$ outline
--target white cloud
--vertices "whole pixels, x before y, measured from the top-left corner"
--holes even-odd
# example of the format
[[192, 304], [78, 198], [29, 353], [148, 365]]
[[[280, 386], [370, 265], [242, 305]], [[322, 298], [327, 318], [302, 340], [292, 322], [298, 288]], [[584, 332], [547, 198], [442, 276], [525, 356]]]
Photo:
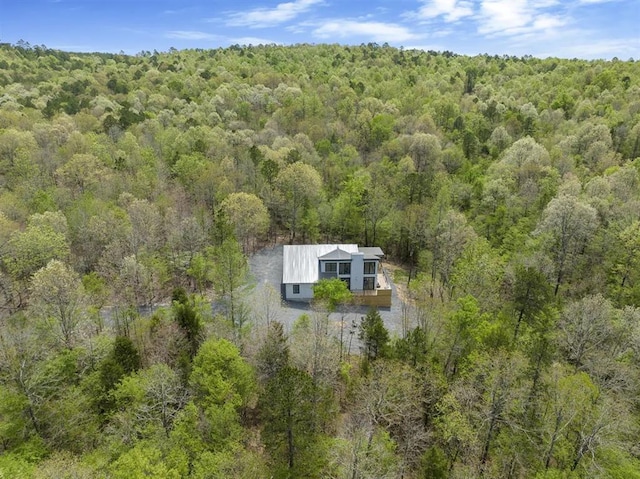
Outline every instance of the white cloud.
[[184, 40], [214, 40], [218, 38], [218, 36], [204, 32], [198, 31], [183, 31], [180, 30], [176, 31], [170, 31], [165, 33], [165, 37], [168, 38]]
[[231, 13], [228, 18], [227, 25], [232, 26], [260, 28], [272, 27], [287, 22], [308, 11], [315, 5], [321, 4], [325, 0], [295, 0], [295, 1], [278, 4], [275, 8], [259, 8], [244, 12], [239, 12]]
[[192, 7], [184, 7], [186, 8], [172, 9], [168, 9], [161, 12], [165, 15], [178, 15], [192, 12], [196, 9]]
[[531, 21], [531, 13], [525, 1], [519, 0], [483, 0], [481, 7], [479, 32], [482, 34], [492, 34], [521, 29]]
[[443, 16], [445, 21], [450, 22], [455, 22], [465, 17], [471, 16], [473, 13], [473, 2], [464, 0], [427, 0], [423, 1], [424, 5], [415, 13], [409, 16], [421, 19], [428, 20]]
[[317, 37], [323, 39], [347, 38], [351, 37], [364, 36], [375, 42], [392, 42], [396, 44], [420, 38], [421, 36], [414, 33], [405, 27], [393, 23], [371, 22], [361, 22], [350, 20], [337, 19], [327, 21], [313, 30], [313, 34]]
[[505, 36], [549, 32], [567, 24], [568, 19], [558, 12], [549, 10], [559, 3], [555, 0], [482, 0], [478, 17], [478, 33], [490, 36]]

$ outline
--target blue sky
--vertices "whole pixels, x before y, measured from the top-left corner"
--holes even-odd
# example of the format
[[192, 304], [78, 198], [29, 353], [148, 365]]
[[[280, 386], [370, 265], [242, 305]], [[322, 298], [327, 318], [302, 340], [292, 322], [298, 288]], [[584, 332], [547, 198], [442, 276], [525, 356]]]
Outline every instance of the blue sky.
[[372, 42], [400, 47], [453, 52], [463, 54], [533, 55], [539, 57], [640, 59], [640, 0], [395, 0], [391, 2], [372, 0], [293, 0], [289, 1], [247, 0], [230, 1], [200, 0], [0, 0], [0, 41], [14, 43], [22, 39], [30, 43], [71, 51], [91, 51], [137, 53], [144, 50], [166, 51], [170, 48], [211, 48], [236, 44], [256, 44], [335, 43], [355, 45]]

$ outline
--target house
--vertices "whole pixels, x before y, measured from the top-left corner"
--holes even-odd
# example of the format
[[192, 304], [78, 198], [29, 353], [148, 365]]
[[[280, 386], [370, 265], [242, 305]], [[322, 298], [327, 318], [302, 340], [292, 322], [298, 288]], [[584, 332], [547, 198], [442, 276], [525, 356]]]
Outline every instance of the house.
[[283, 277], [282, 282], [284, 299], [290, 301], [310, 301], [313, 297], [313, 284], [321, 279], [338, 278], [344, 281], [355, 296], [359, 299], [362, 304], [386, 307], [391, 307], [391, 285], [381, 264], [384, 253], [379, 247], [359, 247], [355, 244], [321, 244], [319, 245], [285, 245], [283, 251]]

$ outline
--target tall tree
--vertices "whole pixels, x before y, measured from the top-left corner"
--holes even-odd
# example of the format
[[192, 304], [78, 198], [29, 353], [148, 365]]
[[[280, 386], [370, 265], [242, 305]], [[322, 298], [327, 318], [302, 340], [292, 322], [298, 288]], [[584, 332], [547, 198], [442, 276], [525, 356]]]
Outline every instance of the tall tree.
[[282, 323], [275, 321], [269, 324], [266, 336], [261, 346], [256, 355], [256, 368], [260, 382], [266, 384], [272, 379], [285, 367], [289, 365], [289, 347], [287, 343], [287, 338], [284, 333]]
[[539, 314], [543, 314], [549, 306], [551, 299], [551, 286], [548, 282], [546, 277], [538, 270], [532, 267], [520, 266], [516, 267], [512, 297], [513, 307], [516, 318], [516, 322], [514, 330], [514, 341], [517, 339], [522, 322], [531, 326]]
[[225, 307], [226, 315], [235, 331], [239, 332], [243, 325], [246, 318], [242, 306], [242, 297], [239, 293], [242, 288], [247, 284], [248, 278], [248, 267], [247, 260], [242, 252], [239, 244], [234, 239], [226, 239], [219, 247], [215, 248], [214, 253], [213, 282], [215, 291]]
[[322, 199], [322, 178], [315, 169], [311, 166], [301, 162], [298, 162], [288, 165], [279, 172], [275, 180], [275, 187], [280, 197], [280, 202], [279, 209], [283, 220], [289, 231], [289, 241], [295, 240], [296, 234], [299, 230], [300, 224], [306, 210], [316, 208], [318, 204]]
[[189, 298], [184, 290], [179, 288], [175, 290], [172, 296], [172, 307], [175, 319], [181, 329], [185, 334], [189, 349], [189, 357], [193, 358], [197, 352], [200, 343], [202, 339], [203, 327], [201, 323], [201, 319], [196, 308], [195, 302], [193, 297]]
[[376, 359], [385, 357], [388, 353], [387, 349], [389, 340], [389, 334], [379, 313], [375, 307], [371, 307], [366, 316], [362, 317], [359, 328], [359, 338], [362, 343], [362, 350], [366, 361], [372, 361]]
[[275, 477], [295, 477], [301, 475], [308, 477], [321, 477], [321, 470], [318, 466], [323, 462], [316, 440], [318, 436], [315, 420], [318, 412], [313, 410], [321, 405], [312, 400], [318, 394], [314, 391], [316, 387], [308, 374], [290, 366], [286, 366], [279, 371], [274, 378], [270, 380], [261, 399], [261, 408], [264, 415], [265, 425], [263, 433], [265, 442], [275, 466]]
[[52, 260], [43, 268], [35, 273], [32, 279], [32, 291], [30, 309], [36, 317], [40, 318], [50, 331], [55, 341], [67, 348], [72, 348], [76, 342], [79, 326], [86, 317], [86, 298], [83, 286], [77, 273], [60, 261]]
[[187, 401], [187, 392], [177, 373], [164, 364], [156, 364], [124, 378], [112, 393], [114, 398], [117, 411], [110, 419], [112, 427], [119, 429], [124, 436], [125, 440], [133, 434], [138, 437], [156, 437], [158, 430], [168, 438], [176, 416]]
[[554, 294], [557, 295], [560, 287], [567, 275], [573, 272], [578, 258], [583, 252], [589, 240], [598, 226], [598, 219], [594, 208], [572, 196], [562, 195], [551, 200], [543, 212], [542, 217], [535, 232], [546, 235], [546, 246], [551, 254], [555, 265], [555, 274], [556, 278]]
[[255, 246], [256, 241], [265, 235], [269, 227], [270, 218], [268, 212], [261, 199], [252, 194], [240, 192], [238, 193], [233, 193], [223, 200], [220, 206], [233, 226], [235, 231], [236, 238], [241, 242], [244, 252], [247, 253]]
[[48, 225], [30, 225], [24, 231], [12, 233], [7, 247], [9, 253], [4, 259], [5, 266], [12, 276], [20, 280], [25, 280], [41, 268], [45, 267], [50, 260], [54, 259], [63, 261], [67, 259], [69, 254], [69, 246], [65, 234], [58, 231]]
[[615, 339], [613, 327], [614, 310], [610, 302], [600, 294], [593, 296], [588, 296], [568, 305], [562, 315], [558, 324], [559, 328], [558, 340], [568, 362], [578, 370], [584, 368], [586, 364], [596, 354], [606, 348], [607, 343]]

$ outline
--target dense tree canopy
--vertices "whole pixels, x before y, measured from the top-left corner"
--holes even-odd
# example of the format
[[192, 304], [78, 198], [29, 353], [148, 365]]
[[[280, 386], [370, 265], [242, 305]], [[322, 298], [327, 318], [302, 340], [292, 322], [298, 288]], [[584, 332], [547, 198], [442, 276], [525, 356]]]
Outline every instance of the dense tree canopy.
[[[65, 52], [24, 43], [0, 46], [0, 477], [336, 477], [637, 478], [640, 467], [640, 229], [640, 63], [632, 60], [595, 61], [460, 55], [376, 45], [233, 46], [226, 49], [140, 52], [136, 55]], [[314, 306], [290, 330], [281, 325], [277, 292], [254, 299], [247, 257], [263, 246], [290, 242], [345, 242], [381, 247], [397, 267], [396, 284], [403, 293], [395, 330], [376, 312], [353, 309], [340, 281], [317, 287], [328, 307]], [[327, 315], [338, 308], [340, 326]]]

